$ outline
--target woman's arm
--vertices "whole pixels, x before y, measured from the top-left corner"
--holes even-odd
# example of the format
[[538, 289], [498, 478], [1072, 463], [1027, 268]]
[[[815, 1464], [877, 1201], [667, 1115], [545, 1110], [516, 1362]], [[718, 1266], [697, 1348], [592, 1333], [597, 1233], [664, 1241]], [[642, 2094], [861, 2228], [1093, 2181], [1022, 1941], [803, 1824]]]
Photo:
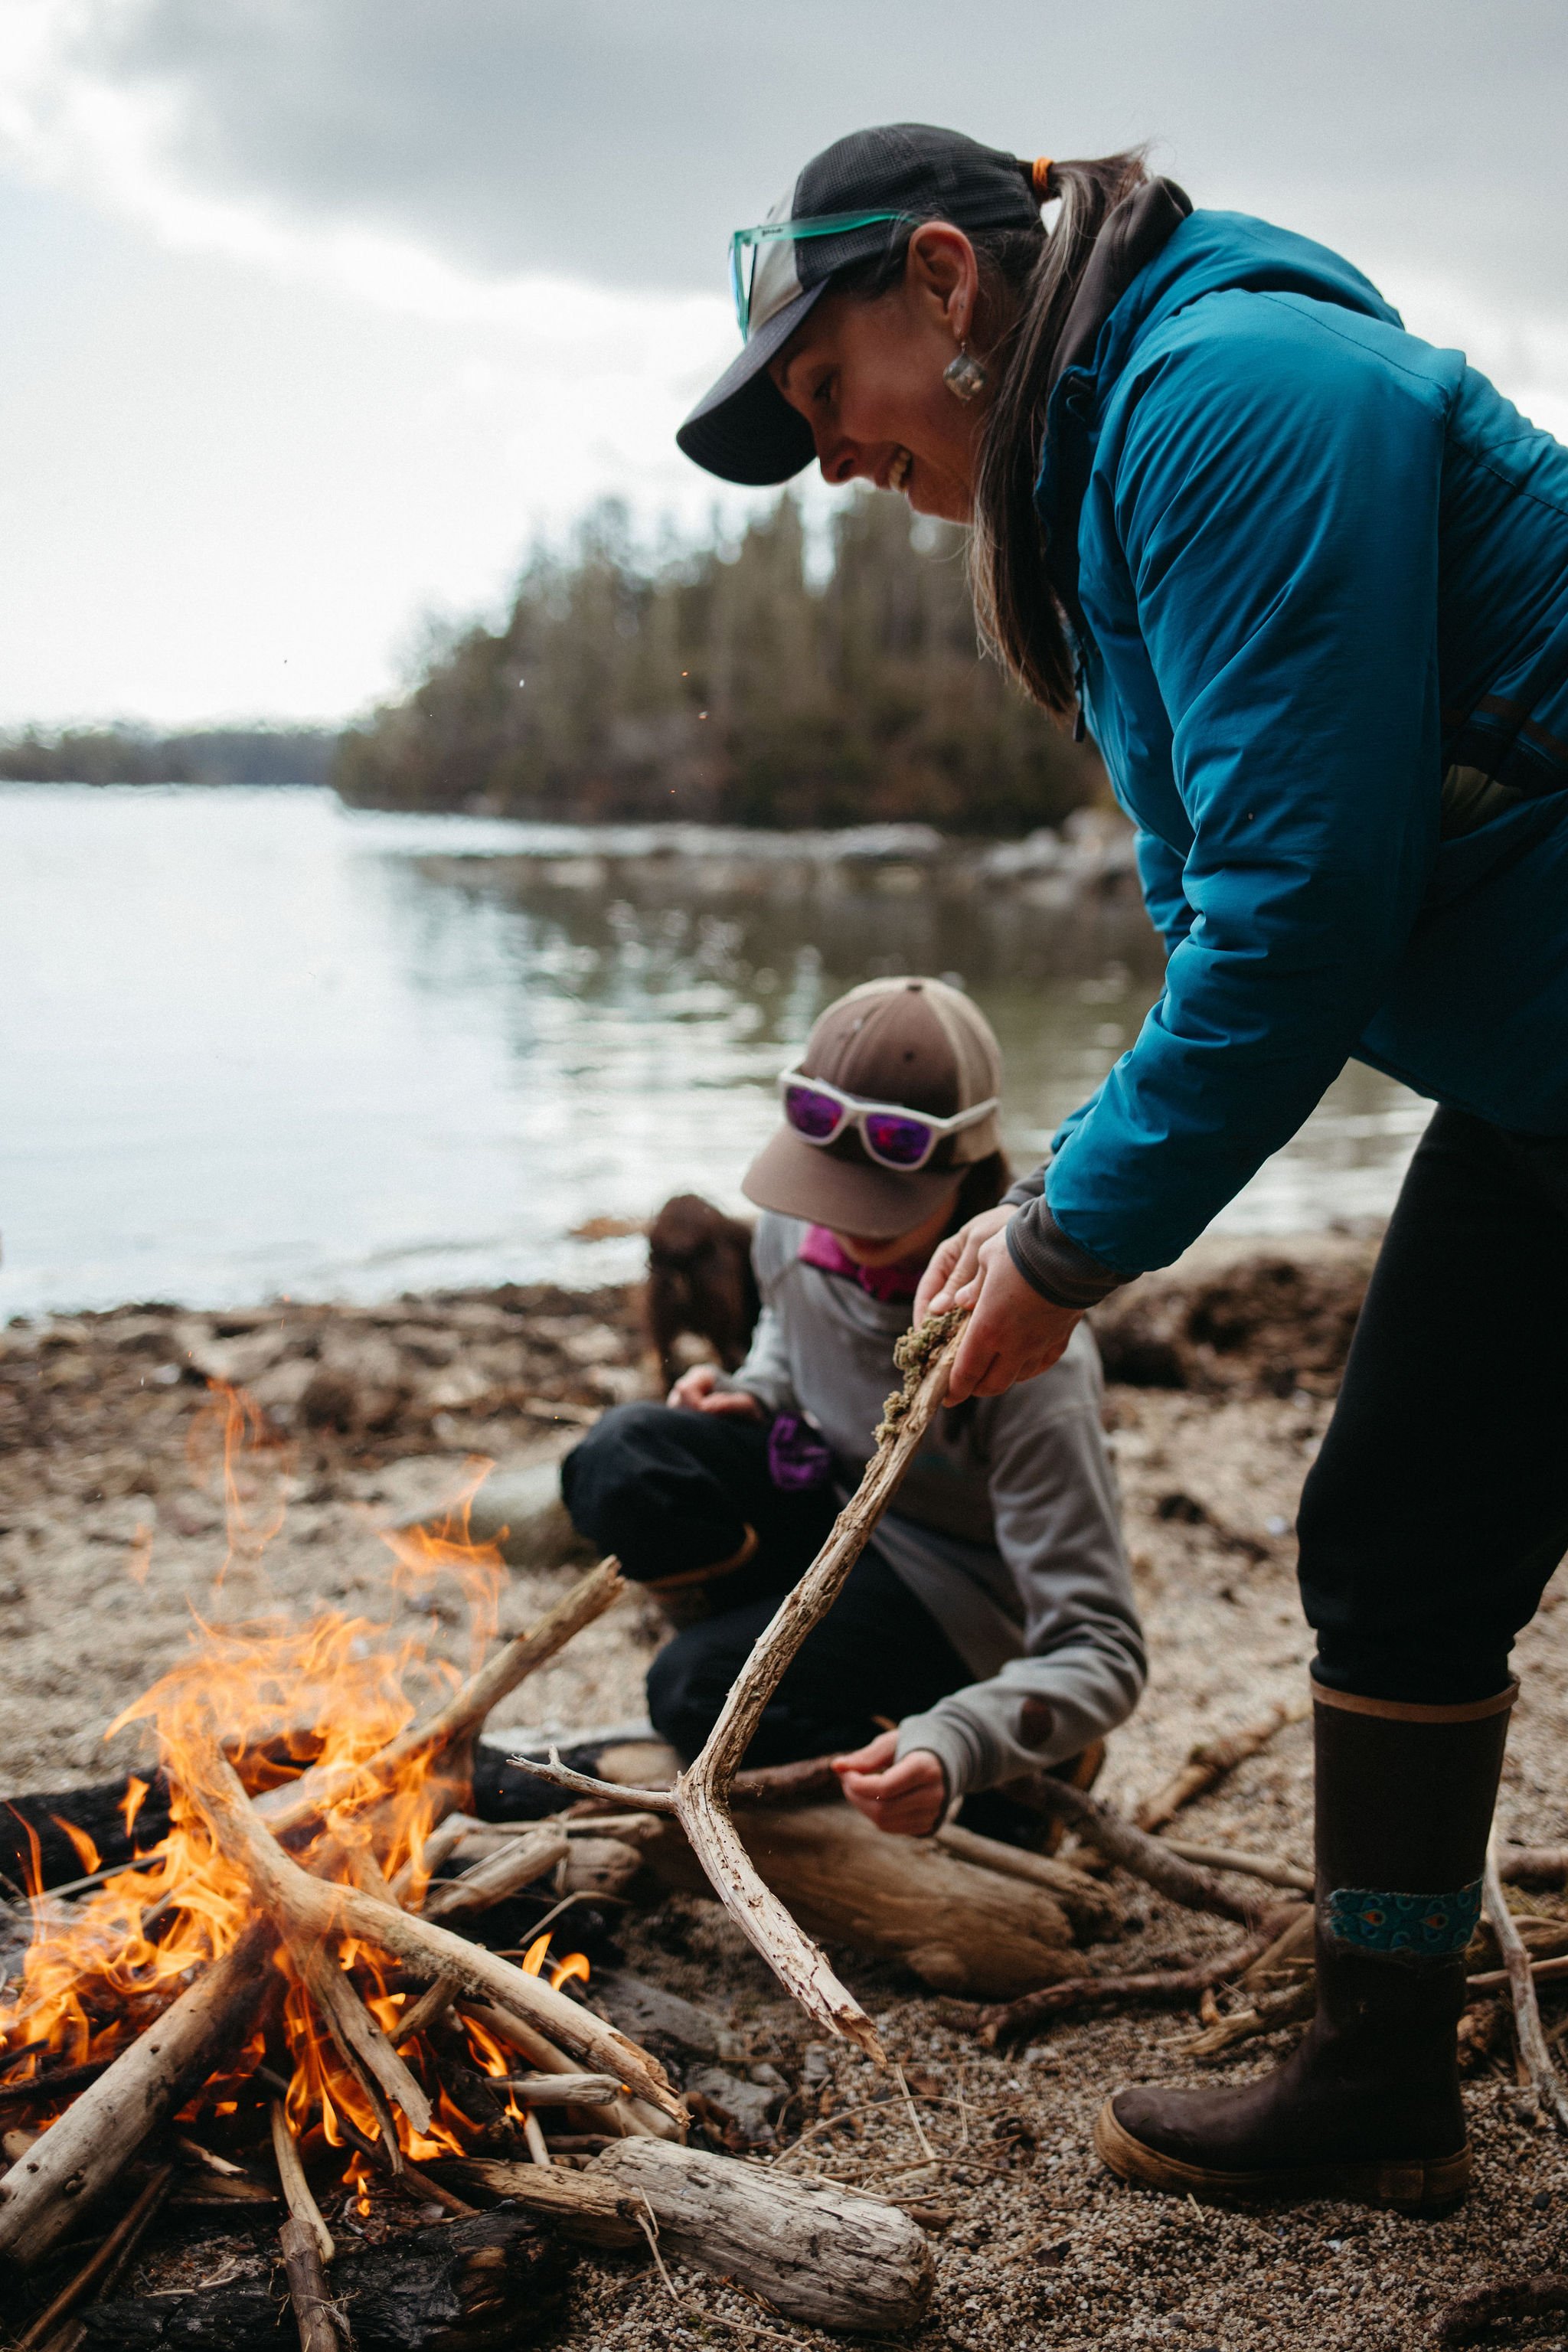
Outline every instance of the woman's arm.
[[[1450, 360], [1381, 325], [1276, 297], [1226, 295], [1195, 306], [1130, 384], [1107, 425], [1086, 528], [1121, 545], [1142, 642], [1172, 726], [1173, 776], [1190, 835], [1180, 886], [1191, 920], [1170, 955], [1163, 997], [1052, 1161], [1045, 1198], [1058, 1231], [1111, 1281], [1171, 1260], [1304, 1120], [1386, 994], [1418, 912], [1436, 847], [1440, 759], [1436, 630], [1438, 520]], [[1168, 861], [1152, 861], [1161, 919], [1177, 916]], [[1029, 1209], [1015, 1236], [1014, 1261], [1028, 1275]]]

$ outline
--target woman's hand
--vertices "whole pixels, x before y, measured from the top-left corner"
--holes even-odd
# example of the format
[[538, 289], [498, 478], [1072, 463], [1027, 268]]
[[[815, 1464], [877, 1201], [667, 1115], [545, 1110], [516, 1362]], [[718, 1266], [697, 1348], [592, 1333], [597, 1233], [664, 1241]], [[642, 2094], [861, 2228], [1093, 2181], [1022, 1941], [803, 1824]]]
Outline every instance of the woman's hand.
[[915, 1749], [895, 1762], [898, 1732], [885, 1731], [861, 1749], [832, 1759], [847, 1800], [878, 1828], [889, 1833], [913, 1837], [927, 1835], [937, 1826], [947, 1801], [945, 1775], [939, 1759], [930, 1750]]
[[1080, 1313], [1046, 1299], [1020, 1275], [1008, 1252], [1005, 1230], [1016, 1205], [1003, 1204], [975, 1218], [939, 1246], [925, 1272], [915, 1303], [915, 1319], [955, 1307], [973, 1310], [949, 1381], [946, 1402], [954, 1406], [973, 1395], [993, 1396], [1050, 1368], [1063, 1354]]
[[764, 1416], [759, 1400], [747, 1390], [718, 1390], [719, 1369], [710, 1362], [694, 1366], [679, 1377], [669, 1391], [666, 1403], [675, 1408], [759, 1421]]

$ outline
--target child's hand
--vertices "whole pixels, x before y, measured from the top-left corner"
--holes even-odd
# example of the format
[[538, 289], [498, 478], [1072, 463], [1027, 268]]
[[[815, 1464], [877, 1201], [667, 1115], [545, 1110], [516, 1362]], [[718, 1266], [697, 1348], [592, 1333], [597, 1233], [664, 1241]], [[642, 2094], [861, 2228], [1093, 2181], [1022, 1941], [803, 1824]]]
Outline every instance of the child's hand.
[[926, 1836], [937, 1826], [947, 1801], [946, 1778], [941, 1761], [931, 1750], [914, 1749], [896, 1762], [897, 1731], [885, 1731], [861, 1749], [832, 1759], [847, 1800], [879, 1830], [896, 1835]]
[[719, 1390], [714, 1386], [719, 1377], [718, 1367], [709, 1363], [697, 1365], [681, 1375], [668, 1393], [667, 1403], [675, 1408], [760, 1421], [763, 1416], [758, 1400], [747, 1391]]
[[1003, 1203], [969, 1220], [961, 1229], [940, 1243], [929, 1261], [919, 1286], [912, 1318], [917, 1326], [926, 1317], [973, 1303], [971, 1296], [958, 1297], [960, 1291], [966, 1292], [981, 1270], [980, 1251], [985, 1243], [1003, 1229], [1016, 1213], [1016, 1204]]

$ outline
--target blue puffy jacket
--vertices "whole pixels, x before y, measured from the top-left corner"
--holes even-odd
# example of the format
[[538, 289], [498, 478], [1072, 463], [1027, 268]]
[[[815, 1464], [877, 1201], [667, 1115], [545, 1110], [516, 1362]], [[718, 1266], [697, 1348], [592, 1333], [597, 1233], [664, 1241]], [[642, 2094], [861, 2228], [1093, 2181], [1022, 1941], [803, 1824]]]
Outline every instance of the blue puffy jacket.
[[1056, 1136], [1044, 1193], [1014, 1222], [1013, 1254], [1043, 1288], [1075, 1261], [1089, 1292], [1173, 1258], [1300, 1124], [1349, 1056], [1511, 1130], [1568, 1135], [1568, 451], [1527, 422], [1460, 354], [1423, 344], [1354, 268], [1327, 249], [1242, 215], [1194, 212], [1116, 300], [1085, 364], [1068, 367], [1052, 393], [1037, 501], [1048, 534], [1075, 531], [1084, 702], [1120, 802], [1134, 823], [1146, 900], [1170, 950], [1163, 995], [1094, 1097]]

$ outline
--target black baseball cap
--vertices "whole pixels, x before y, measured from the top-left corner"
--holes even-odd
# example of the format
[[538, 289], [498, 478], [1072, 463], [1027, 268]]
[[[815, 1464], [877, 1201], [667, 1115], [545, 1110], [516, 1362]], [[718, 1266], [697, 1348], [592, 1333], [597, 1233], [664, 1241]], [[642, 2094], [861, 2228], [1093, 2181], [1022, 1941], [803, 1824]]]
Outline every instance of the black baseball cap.
[[746, 485], [781, 484], [801, 471], [815, 457], [815, 442], [808, 424], [781, 395], [766, 370], [839, 272], [888, 252], [901, 223], [940, 218], [969, 231], [1037, 226], [1047, 193], [1049, 159], [1022, 160], [952, 131], [921, 124], [896, 124], [853, 132], [810, 161], [763, 225], [738, 232], [731, 245], [731, 273], [745, 345], [741, 354], [687, 418], [675, 436], [683, 453], [720, 478]]

